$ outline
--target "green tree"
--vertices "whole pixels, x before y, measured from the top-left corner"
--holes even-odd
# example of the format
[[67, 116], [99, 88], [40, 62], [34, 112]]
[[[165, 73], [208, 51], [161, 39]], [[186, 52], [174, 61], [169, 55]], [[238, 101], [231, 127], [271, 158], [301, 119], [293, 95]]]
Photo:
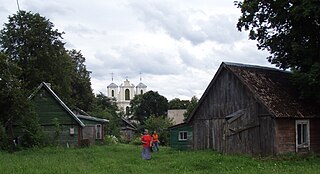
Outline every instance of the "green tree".
[[89, 111], [92, 110], [94, 98], [93, 89], [92, 91], [91, 84], [90, 73], [86, 68], [85, 62], [85, 58], [81, 53], [80, 51], [73, 50], [69, 51], [67, 51], [72, 60], [73, 64], [73, 71], [71, 81], [72, 92], [71, 93], [71, 97], [73, 100], [73, 105], [85, 111]]
[[169, 134], [168, 127], [172, 126], [173, 124], [173, 120], [165, 116], [156, 116], [152, 115], [145, 120], [144, 128], [148, 129], [152, 135], [152, 131], [157, 131], [157, 132], [159, 135], [159, 140], [163, 145], [167, 145], [169, 140]]
[[168, 108], [171, 109], [187, 109], [187, 108], [190, 103], [190, 101], [188, 100], [180, 100], [179, 98], [175, 98], [171, 100], [170, 100], [168, 104]]
[[198, 104], [198, 98], [195, 96], [193, 96], [190, 101], [190, 103], [187, 108], [187, 110], [184, 114], [184, 119], [186, 120], [191, 114], [195, 108]]
[[107, 134], [117, 136], [115, 137], [120, 138], [120, 127], [121, 119], [119, 114], [118, 113], [118, 108], [115, 100], [106, 96], [102, 93], [96, 95], [94, 103], [93, 111], [90, 112], [91, 115], [101, 118], [104, 118], [109, 120], [109, 122], [106, 128]]
[[320, 102], [320, 24], [320, 0], [301, 0], [297, 1], [279, 0], [276, 1], [272, 0], [245, 0], [235, 2], [242, 14], [239, 19], [237, 25], [238, 30], [249, 30], [249, 39], [258, 41], [258, 49], [266, 50], [270, 52], [271, 55], [267, 57], [268, 61], [283, 69], [287, 69], [290, 68], [294, 73], [294, 81], [301, 91], [302, 98], [315, 98], [319, 104]]
[[151, 116], [151, 115], [158, 116], [166, 115], [166, 114], [168, 107], [168, 100], [157, 92], [151, 91], [149, 91], [141, 95], [137, 95], [130, 101], [131, 109], [131, 113], [133, 114], [134, 118], [138, 120], [141, 124], [144, 124], [144, 122], [147, 118]]
[[64, 43], [61, 41], [63, 32], [61, 33], [53, 29], [54, 25], [49, 20], [37, 13], [34, 14], [30, 12], [22, 11], [18, 11], [16, 15], [9, 16], [9, 22], [4, 24], [4, 28], [0, 32], [0, 51], [4, 52], [8, 57], [8, 60], [21, 68], [21, 73], [18, 77], [18, 80], [22, 82], [24, 88], [31, 90], [38, 86], [43, 81], [51, 83], [52, 87], [60, 96], [64, 101], [68, 102], [70, 98], [71, 88], [71, 81], [72, 63], [69, 55], [68, 56], [64, 47]]
[[12, 150], [15, 146], [13, 142], [17, 135], [14, 135], [14, 125], [19, 125], [18, 129], [22, 130], [21, 138], [21, 142], [23, 146], [28, 147], [41, 145], [43, 141], [42, 136], [42, 131], [40, 126], [37, 120], [31, 104], [27, 99], [27, 93], [22, 87], [22, 83], [16, 78], [20, 75], [20, 70], [18, 66], [8, 60], [7, 56], [1, 53], [0, 54], [0, 123], [0, 129], [5, 130], [5, 132], [1, 131], [3, 135], [0, 134], [2, 143], [0, 143], [1, 147], [0, 148]]

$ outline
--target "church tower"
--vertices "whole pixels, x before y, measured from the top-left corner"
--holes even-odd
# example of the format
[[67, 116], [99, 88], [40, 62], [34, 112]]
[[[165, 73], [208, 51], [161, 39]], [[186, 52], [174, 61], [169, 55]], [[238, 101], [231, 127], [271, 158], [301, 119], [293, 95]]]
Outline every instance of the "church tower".
[[147, 86], [141, 82], [142, 81], [141, 74], [140, 72], [140, 83], [136, 86], [136, 95], [141, 95], [145, 93], [147, 89]]
[[140, 95], [145, 93], [146, 91], [147, 93], [147, 86], [141, 82], [141, 74], [140, 77], [140, 83], [136, 86], [129, 81], [128, 78], [119, 86], [114, 83], [113, 80], [113, 72], [112, 75], [112, 82], [111, 84], [107, 86], [107, 96], [116, 100], [117, 105], [120, 110], [124, 111], [126, 115], [129, 115], [130, 107], [130, 102], [134, 97], [136, 95]]
[[112, 98], [116, 98], [114, 99], [118, 100], [118, 86], [114, 83], [113, 82], [113, 72], [112, 75], [112, 82], [111, 84], [107, 86], [107, 96]]
[[119, 85], [120, 90], [119, 92], [119, 96], [117, 100], [118, 106], [120, 109], [124, 110], [127, 115], [129, 112], [130, 105], [130, 101], [132, 100], [135, 95], [135, 91], [134, 90], [135, 86], [132, 84], [130, 82], [127, 78], [122, 85], [121, 83], [120, 87]]

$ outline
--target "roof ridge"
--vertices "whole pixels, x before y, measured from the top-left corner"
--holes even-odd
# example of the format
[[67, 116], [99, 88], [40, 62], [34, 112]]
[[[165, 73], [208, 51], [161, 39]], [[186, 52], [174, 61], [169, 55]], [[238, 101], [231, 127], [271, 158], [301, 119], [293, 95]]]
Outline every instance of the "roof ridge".
[[246, 68], [252, 68], [266, 70], [281, 72], [288, 73], [293, 73], [290, 71], [288, 71], [275, 68], [271, 67], [262, 66], [258, 65], [253, 65], [240, 63], [230, 62], [221, 62], [227, 66], [231, 66]]

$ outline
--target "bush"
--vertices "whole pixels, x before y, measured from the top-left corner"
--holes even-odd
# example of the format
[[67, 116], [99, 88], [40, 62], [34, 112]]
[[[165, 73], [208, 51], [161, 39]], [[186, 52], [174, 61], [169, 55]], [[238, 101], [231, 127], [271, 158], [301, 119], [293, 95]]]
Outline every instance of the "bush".
[[141, 145], [142, 144], [141, 141], [141, 137], [138, 136], [134, 138], [130, 143], [130, 144], [135, 145]]
[[106, 135], [105, 138], [105, 142], [107, 145], [118, 144], [119, 141], [118, 138], [113, 135]]
[[7, 150], [9, 145], [8, 144], [8, 139], [6, 134], [5, 129], [1, 123], [0, 121], [0, 149], [3, 150]]

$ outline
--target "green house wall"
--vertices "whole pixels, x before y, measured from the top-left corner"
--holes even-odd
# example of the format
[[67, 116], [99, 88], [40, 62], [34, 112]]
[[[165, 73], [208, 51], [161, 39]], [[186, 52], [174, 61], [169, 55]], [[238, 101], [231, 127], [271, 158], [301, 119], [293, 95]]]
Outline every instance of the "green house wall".
[[[171, 128], [170, 129], [170, 144], [169, 142], [170, 147], [181, 150], [185, 150], [193, 148], [192, 147], [192, 139], [193, 135], [192, 131], [192, 127], [189, 125], [184, 124], [184, 125], [179, 126]], [[182, 131], [187, 131], [187, 140], [179, 140], [179, 132]]]
[[[48, 91], [43, 88], [41, 88], [32, 99], [33, 104], [36, 112], [39, 118], [39, 123], [43, 128], [44, 132], [47, 136], [47, 140], [52, 143], [56, 143], [60, 144], [64, 146], [74, 146], [78, 145], [81, 134], [81, 126], [76, 121], [60, 104]], [[56, 128], [54, 125], [54, 119], [56, 119], [60, 125], [61, 129], [58, 138], [56, 135]], [[74, 134], [70, 134], [70, 128], [74, 128]]]

